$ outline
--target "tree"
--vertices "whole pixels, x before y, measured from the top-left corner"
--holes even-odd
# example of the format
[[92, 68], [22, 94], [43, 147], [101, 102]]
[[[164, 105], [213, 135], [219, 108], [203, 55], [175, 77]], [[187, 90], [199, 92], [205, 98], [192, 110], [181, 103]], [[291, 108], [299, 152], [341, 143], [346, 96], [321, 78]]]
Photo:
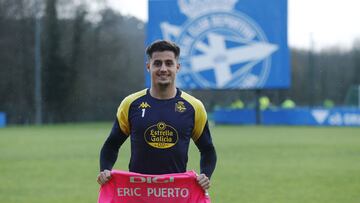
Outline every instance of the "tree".
[[352, 80], [354, 85], [360, 85], [360, 38], [358, 38], [354, 43], [353, 53], [354, 67], [355, 70], [353, 75], [353, 79]]
[[60, 40], [61, 33], [59, 29], [59, 22], [58, 22], [56, 6], [57, 0], [46, 0], [45, 21], [45, 30], [44, 57], [43, 86], [45, 113], [46, 111], [45, 118], [47, 121], [54, 122], [66, 121], [67, 110], [65, 105], [68, 97], [70, 93], [70, 87], [68, 81], [70, 77], [71, 73], [71, 68], [67, 65], [63, 59], [60, 54]]

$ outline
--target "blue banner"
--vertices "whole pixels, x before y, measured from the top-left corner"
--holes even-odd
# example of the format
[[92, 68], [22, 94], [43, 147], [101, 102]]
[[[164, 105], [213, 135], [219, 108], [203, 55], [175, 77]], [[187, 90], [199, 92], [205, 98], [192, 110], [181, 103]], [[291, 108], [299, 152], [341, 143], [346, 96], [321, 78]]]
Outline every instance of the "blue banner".
[[[270, 1], [264, 0], [149, 0], [149, 19], [147, 29], [147, 45], [158, 39], [169, 39], [179, 44], [181, 51], [180, 61], [182, 66], [177, 79], [177, 86], [183, 89], [235, 89], [288, 88], [290, 84], [289, 49], [287, 43], [287, 0], [274, 0]], [[146, 86], [150, 86], [150, 79], [147, 73]]]
[[[329, 109], [321, 108], [295, 108], [289, 109], [275, 108], [277, 109], [272, 109], [261, 111], [261, 124], [268, 125], [299, 125], [322, 126], [360, 126], [360, 109], [354, 108], [333, 108]], [[256, 115], [256, 111], [252, 109], [232, 110], [221, 109], [217, 110], [213, 113], [213, 118], [215, 123], [222, 124], [255, 124], [256, 120], [255, 115]]]
[[0, 112], [0, 128], [3, 127], [7, 126], [6, 125], [6, 114], [2, 112]]
[[216, 123], [227, 124], [246, 124], [250, 125], [252, 124], [256, 124], [256, 111], [251, 109], [234, 110], [228, 109], [219, 109], [212, 114], [212, 117]]

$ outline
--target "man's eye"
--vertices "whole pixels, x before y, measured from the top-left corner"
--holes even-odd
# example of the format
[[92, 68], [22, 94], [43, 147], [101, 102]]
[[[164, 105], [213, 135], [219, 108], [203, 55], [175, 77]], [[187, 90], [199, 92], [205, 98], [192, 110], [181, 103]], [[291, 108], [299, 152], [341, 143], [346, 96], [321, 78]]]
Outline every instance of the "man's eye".
[[173, 65], [173, 62], [166, 62], [166, 66], [168, 66], [168, 67]]
[[155, 61], [154, 64], [154, 66], [159, 67], [163, 64], [162, 63], [158, 61]]

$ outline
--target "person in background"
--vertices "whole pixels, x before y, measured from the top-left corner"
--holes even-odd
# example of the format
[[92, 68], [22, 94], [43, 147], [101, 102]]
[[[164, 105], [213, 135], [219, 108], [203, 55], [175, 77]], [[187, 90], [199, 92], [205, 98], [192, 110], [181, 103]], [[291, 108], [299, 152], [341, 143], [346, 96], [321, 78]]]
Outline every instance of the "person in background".
[[295, 108], [296, 105], [294, 101], [289, 98], [288, 98], [284, 100], [281, 105], [282, 107], [283, 108], [288, 109]]

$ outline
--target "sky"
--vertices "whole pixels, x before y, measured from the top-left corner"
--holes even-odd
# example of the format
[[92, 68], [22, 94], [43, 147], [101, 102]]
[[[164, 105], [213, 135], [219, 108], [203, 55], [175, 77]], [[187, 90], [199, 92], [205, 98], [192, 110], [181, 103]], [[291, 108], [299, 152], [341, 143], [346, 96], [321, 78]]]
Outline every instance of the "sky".
[[[318, 50], [334, 47], [339, 47], [343, 49], [348, 49], [352, 47], [354, 40], [358, 39], [360, 42], [360, 28], [359, 24], [360, 18], [360, 0], [288, 0], [288, 42], [290, 47]], [[124, 15], [132, 15], [142, 20], [147, 21], [148, 17], [148, 0], [107, 0], [110, 6]]]

